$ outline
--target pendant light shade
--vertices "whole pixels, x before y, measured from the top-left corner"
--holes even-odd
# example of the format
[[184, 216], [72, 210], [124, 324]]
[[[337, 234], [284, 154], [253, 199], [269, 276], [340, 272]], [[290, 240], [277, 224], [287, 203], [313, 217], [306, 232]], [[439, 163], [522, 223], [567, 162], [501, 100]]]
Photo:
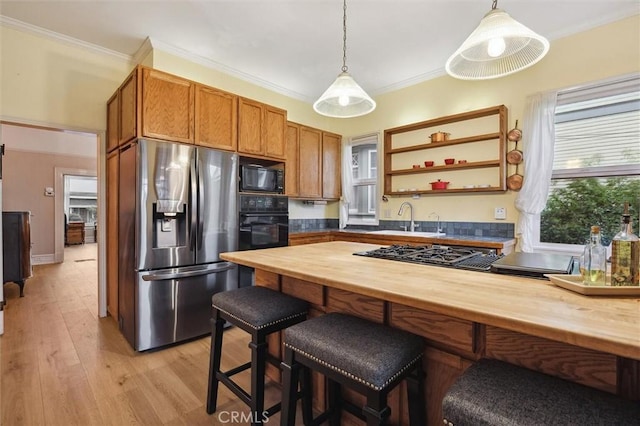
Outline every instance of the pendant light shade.
[[333, 83], [313, 105], [314, 110], [321, 115], [337, 118], [347, 118], [356, 117], [368, 114], [374, 110], [376, 106], [375, 101], [362, 89], [348, 72], [346, 64], [346, 0], [343, 0], [343, 62], [342, 71]]
[[375, 101], [361, 88], [348, 72], [343, 71], [332, 84], [313, 105], [314, 110], [320, 114], [331, 117], [346, 118], [361, 116], [369, 113], [375, 109], [376, 105]]
[[447, 61], [445, 67], [448, 74], [455, 78], [467, 80], [481, 80], [502, 77], [526, 69], [541, 60], [547, 53], [549, 49], [549, 43], [547, 39], [537, 34], [512, 18], [504, 11], [497, 8], [497, 0], [495, 0], [491, 11], [485, 15], [478, 26], [453, 55]]

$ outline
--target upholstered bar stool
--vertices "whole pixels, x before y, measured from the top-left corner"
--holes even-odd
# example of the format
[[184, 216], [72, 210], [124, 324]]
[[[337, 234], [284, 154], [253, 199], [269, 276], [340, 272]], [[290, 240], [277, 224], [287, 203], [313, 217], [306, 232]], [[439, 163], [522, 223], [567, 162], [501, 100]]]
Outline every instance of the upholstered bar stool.
[[[252, 425], [262, 424], [264, 420], [280, 410], [280, 403], [265, 410], [264, 403], [266, 361], [279, 366], [280, 360], [269, 356], [267, 350], [267, 336], [272, 333], [283, 330], [306, 319], [308, 303], [298, 299], [264, 287], [246, 287], [215, 294], [212, 298], [213, 311], [209, 377], [207, 404], [207, 412], [212, 415], [216, 410], [219, 381], [228, 387], [233, 393], [251, 408]], [[223, 328], [225, 320], [250, 334], [251, 361], [225, 372], [220, 371], [222, 347]], [[249, 368], [251, 369], [251, 390], [249, 394], [231, 379], [232, 376]]]
[[443, 400], [443, 410], [444, 424], [450, 426], [517, 425], [521, 426], [534, 425], [640, 425], [640, 404], [605, 392], [561, 379], [495, 360], [482, 359], [467, 369], [448, 391]]
[[[346, 410], [365, 421], [367, 425], [384, 425], [391, 412], [386, 400], [389, 392], [403, 380], [407, 378], [410, 421], [411, 426], [425, 426], [425, 409], [424, 380], [422, 367], [423, 341], [418, 336], [348, 315], [336, 313], [330, 313], [290, 327], [284, 333], [285, 356], [282, 364], [283, 386], [281, 425], [291, 426], [295, 424], [297, 382], [300, 373], [312, 369], [321, 373], [328, 379], [328, 409], [310, 423], [315, 424], [328, 420], [332, 426], [340, 425], [341, 409]], [[341, 399], [340, 386], [346, 386], [366, 396], [366, 405], [360, 408]], [[311, 424], [305, 419], [305, 425]]]

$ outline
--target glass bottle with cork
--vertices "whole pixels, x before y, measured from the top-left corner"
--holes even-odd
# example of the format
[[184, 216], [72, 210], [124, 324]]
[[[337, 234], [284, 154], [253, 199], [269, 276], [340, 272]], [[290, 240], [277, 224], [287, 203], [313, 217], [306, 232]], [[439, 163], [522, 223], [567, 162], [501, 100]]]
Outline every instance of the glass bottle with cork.
[[586, 246], [580, 259], [580, 271], [583, 278], [583, 284], [590, 286], [602, 286], [606, 285], [606, 249], [601, 243], [600, 226], [592, 226], [591, 229], [590, 239]]
[[622, 218], [621, 228], [620, 232], [616, 234], [612, 240], [611, 273], [611, 286], [636, 286], [640, 285], [640, 239], [632, 232], [631, 219], [629, 212], [629, 205], [626, 201]]

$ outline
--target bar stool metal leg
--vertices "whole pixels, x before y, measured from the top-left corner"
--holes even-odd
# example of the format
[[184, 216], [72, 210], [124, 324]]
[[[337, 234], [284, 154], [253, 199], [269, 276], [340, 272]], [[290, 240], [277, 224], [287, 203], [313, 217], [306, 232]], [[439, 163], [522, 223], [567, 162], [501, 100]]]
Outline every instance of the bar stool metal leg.
[[220, 371], [221, 354], [222, 348], [223, 326], [225, 322], [220, 316], [218, 310], [214, 310], [214, 317], [212, 320], [212, 332], [211, 339], [210, 362], [208, 386], [207, 407], [207, 413], [211, 414], [215, 412], [217, 407], [217, 400], [219, 381], [217, 376]]

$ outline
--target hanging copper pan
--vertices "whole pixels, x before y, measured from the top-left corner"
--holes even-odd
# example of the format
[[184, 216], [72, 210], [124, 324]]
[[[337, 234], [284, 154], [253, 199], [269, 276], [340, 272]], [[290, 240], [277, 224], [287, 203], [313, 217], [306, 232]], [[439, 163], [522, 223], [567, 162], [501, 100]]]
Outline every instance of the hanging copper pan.
[[517, 119], [515, 125], [514, 129], [510, 130], [507, 135], [507, 139], [512, 142], [517, 142], [521, 140], [522, 134], [521, 130], [518, 127], [518, 121]]
[[516, 165], [516, 173], [507, 177], [507, 188], [513, 191], [517, 191], [521, 189], [523, 184], [523, 177], [518, 171], [518, 165]]
[[507, 163], [515, 165], [520, 164], [523, 160], [523, 153], [519, 150], [517, 148], [517, 144], [518, 142], [516, 140], [515, 144], [515, 148], [507, 153], [506, 155]]

